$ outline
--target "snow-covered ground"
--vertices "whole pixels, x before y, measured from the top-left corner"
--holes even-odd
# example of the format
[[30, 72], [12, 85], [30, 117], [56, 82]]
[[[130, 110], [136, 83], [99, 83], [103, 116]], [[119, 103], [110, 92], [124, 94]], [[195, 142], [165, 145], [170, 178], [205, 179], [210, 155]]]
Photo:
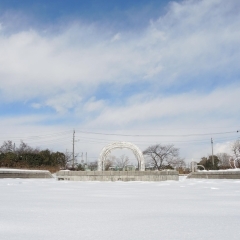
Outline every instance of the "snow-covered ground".
[[225, 240], [240, 239], [240, 180], [222, 180], [188, 179], [181, 177], [180, 181], [152, 182], [73, 182], [57, 181], [53, 179], [0, 179], [0, 240], [76, 240], [83, 239], [106, 240], [110, 239], [117, 240], [167, 239], [187, 239], [196, 240], [200, 239]]

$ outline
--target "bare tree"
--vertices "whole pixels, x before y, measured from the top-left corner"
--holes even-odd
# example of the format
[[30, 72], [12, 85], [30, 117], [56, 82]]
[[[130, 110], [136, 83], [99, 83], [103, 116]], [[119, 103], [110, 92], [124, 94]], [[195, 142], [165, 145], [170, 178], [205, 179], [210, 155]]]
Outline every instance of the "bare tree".
[[108, 155], [106, 161], [105, 159], [104, 165], [105, 171], [108, 171], [110, 167], [112, 167], [114, 164], [116, 160], [116, 157], [111, 155]]
[[72, 153], [67, 151], [65, 153], [65, 169], [71, 169], [73, 167], [72, 164]]
[[240, 140], [235, 141], [232, 145], [232, 150], [235, 156], [239, 156], [240, 154]]
[[237, 158], [236, 162], [236, 166], [239, 167], [240, 167], [240, 158], [239, 160], [240, 156], [240, 140], [235, 141], [232, 145], [232, 150], [234, 154], [234, 158]]
[[13, 144], [13, 142], [9, 140], [8, 141], [4, 141], [1, 147], [0, 146], [0, 151], [1, 153], [5, 153], [14, 152], [15, 150], [15, 144]]
[[173, 144], [165, 145], [157, 144], [155, 145], [149, 146], [143, 153], [146, 157], [147, 155], [147, 159], [151, 167], [152, 167], [159, 170], [166, 168], [167, 165], [170, 165], [179, 161], [183, 161], [182, 160], [179, 156], [179, 149], [174, 147], [174, 145]]
[[123, 169], [123, 168], [129, 164], [129, 162], [130, 162], [128, 157], [124, 155], [122, 155], [118, 158], [117, 158], [115, 162], [116, 162], [116, 166]]
[[23, 142], [23, 141], [22, 139], [19, 146], [16, 150], [16, 151], [18, 154], [31, 153], [38, 153], [39, 151], [39, 149], [35, 148], [37, 149], [34, 149], [28, 145], [29, 144]]
[[175, 158], [171, 160], [167, 163], [170, 165], [174, 168], [178, 169], [182, 168], [180, 169], [184, 169], [186, 168], [186, 164], [184, 160], [184, 159], [179, 158]]
[[220, 164], [221, 168], [230, 168], [229, 159], [230, 159], [230, 155], [226, 153], [219, 153], [217, 154], [216, 154], [219, 160], [220, 160]]
[[4, 141], [1, 147], [0, 148], [0, 152], [3, 153], [8, 153], [10, 152], [19, 154], [30, 153], [38, 153], [41, 151], [37, 148], [34, 148], [30, 147], [27, 143], [23, 142], [23, 140], [22, 139], [18, 148], [17, 146], [16, 148], [15, 143], [11, 142], [13, 141], [7, 140], [9, 141]]
[[95, 162], [90, 162], [88, 166], [91, 171], [93, 171], [97, 170], [98, 166], [98, 161], [93, 161]]

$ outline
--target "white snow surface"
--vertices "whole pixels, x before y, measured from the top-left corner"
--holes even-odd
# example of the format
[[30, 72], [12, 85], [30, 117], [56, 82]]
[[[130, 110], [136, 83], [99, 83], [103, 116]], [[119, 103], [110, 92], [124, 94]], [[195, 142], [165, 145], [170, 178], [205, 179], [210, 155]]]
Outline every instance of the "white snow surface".
[[0, 172], [10, 172], [11, 174], [11, 172], [15, 173], [14, 172], [24, 173], [35, 172], [33, 173], [44, 172], [49, 173], [49, 171], [47, 170], [35, 170], [21, 169], [14, 169], [4, 168], [0, 168]]
[[165, 240], [172, 239], [176, 240], [181, 239], [210, 239], [225, 240], [240, 239], [240, 180], [220, 180], [198, 179], [187, 179], [181, 176], [180, 181], [150, 182], [81, 182], [59, 181], [52, 179], [0, 179], [0, 240], [75, 240], [80, 239], [87, 240], [91, 239], [104, 240], [112, 239], [116, 240], [135, 239], [139, 240], [148, 239], [161, 239]]
[[234, 169], [230, 169], [218, 170], [197, 170], [197, 172], [214, 172], [218, 173], [221, 172], [219, 173], [224, 172], [239, 172], [240, 170], [240, 168], [232, 168]]

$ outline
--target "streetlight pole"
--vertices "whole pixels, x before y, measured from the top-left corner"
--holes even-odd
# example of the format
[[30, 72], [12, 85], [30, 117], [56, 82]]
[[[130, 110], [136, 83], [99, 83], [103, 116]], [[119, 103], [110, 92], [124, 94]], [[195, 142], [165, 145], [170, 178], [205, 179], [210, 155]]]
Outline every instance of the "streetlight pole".
[[211, 138], [212, 152], [212, 158], [213, 170], [214, 168], [214, 163], [213, 150], [213, 139]]
[[72, 168], [74, 169], [75, 155], [74, 149], [75, 139], [75, 130], [73, 130], [73, 161]]

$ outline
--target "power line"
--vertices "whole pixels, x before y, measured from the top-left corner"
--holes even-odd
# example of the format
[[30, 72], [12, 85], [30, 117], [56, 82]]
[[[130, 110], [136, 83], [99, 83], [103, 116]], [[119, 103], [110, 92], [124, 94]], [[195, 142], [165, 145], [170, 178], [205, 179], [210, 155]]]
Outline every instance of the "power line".
[[[68, 142], [69, 140], [68, 138], [64, 137], [59, 138], [58, 136], [58, 138], [44, 139], [43, 138], [39, 139], [35, 139], [33, 140], [25, 138], [21, 138], [24, 142], [29, 143], [29, 140], [31, 143], [43, 145], [61, 143]], [[90, 138], [80, 137], [79, 140], [80, 142], [84, 143], [91, 143], [108, 144], [114, 142], [123, 141], [119, 139], [117, 140], [108, 139]], [[208, 139], [200, 139], [196, 140], [195, 139], [191, 140], [177, 140], [161, 141], [161, 143], [174, 143], [178, 144], [191, 143], [206, 143], [210, 140]], [[158, 140], [144, 141], [131, 140], [131, 142], [137, 143], [139, 145], [153, 144], [157, 144]], [[215, 138], [215, 142], [218, 143], [226, 141], [231, 141], [236, 139], [233, 137], [224, 137], [222, 138]]]
[[182, 134], [176, 135], [160, 134], [152, 135], [136, 134], [123, 134], [109, 133], [91, 132], [78, 130], [79, 132], [87, 134], [101, 135], [116, 136], [134, 137], [183, 137], [200, 136], [217, 135], [227, 134], [234, 133], [238, 133], [239, 131], [240, 130], [235, 131], [223, 132], [207, 133], [197, 134], [199, 133], [189, 134]]
[[[79, 137], [79, 139], [80, 141], [85, 140], [87, 140], [87, 142], [100, 142], [104, 143], [111, 142], [116, 142], [121, 141], [123, 140], [117, 139], [118, 140], [114, 139], [115, 140], [111, 139], [95, 138]], [[207, 139], [190, 140], [182, 140], [184, 141], [179, 140], [175, 141], [176, 140], [163, 141], [166, 142], [172, 143], [174, 142], [178, 143], [185, 142], [183, 143], [196, 142], [208, 142], [209, 140], [209, 138], [205, 138]], [[224, 140], [233, 140], [233, 138], [228, 136], [228, 137], [215, 138], [215, 140], [221, 141]], [[132, 142], [139, 143], [149, 143], [149, 141], [144, 141], [132, 140]], [[95, 141], [92, 141], [93, 140]]]
[[[239, 131], [240, 130], [235, 131], [221, 132], [207, 133], [203, 133], [183, 134], [138, 134], [122, 134], [112, 133], [94, 132], [78, 130], [80, 132], [86, 134], [101, 135], [110, 136], [114, 136], [133, 137], [184, 137], [199, 136], [218, 135], [229, 134], [234, 133], [238, 133]], [[21, 139], [28, 140], [40, 140], [46, 138], [52, 138], [60, 136], [63, 136], [72, 132], [72, 130], [67, 130], [67, 131], [51, 133], [41, 135], [29, 136], [13, 137], [15, 136], [9, 137], [7, 137], [13, 140], [23, 140]], [[6, 140], [5, 139], [5, 138], [1, 137], [0, 139]]]
[[[32, 143], [38, 144], [42, 144], [46, 145], [47, 144], [51, 144], [63, 142], [69, 142], [69, 139], [65, 137], [60, 138], [42, 139], [31, 140], [27, 139], [20, 139], [27, 143], [29, 143], [29, 141]], [[114, 142], [123, 141], [119, 139], [118, 140], [114, 139], [107, 139], [91, 138], [79, 137], [77, 138], [80, 142], [85, 143], [83, 142], [90, 143], [99, 143], [106, 144]], [[176, 140], [178, 141], [173, 140], [165, 141], [161, 141], [161, 143], [202, 143], [209, 142], [209, 139], [201, 139], [196, 140]], [[143, 145], [151, 143], [156, 144], [157, 142], [156, 140], [146, 141], [147, 140], [143, 141], [132, 140], [131, 142], [137, 143], [139, 145]], [[225, 137], [221, 138], [215, 138], [215, 142], [231, 141], [236, 139], [233, 137]]]

